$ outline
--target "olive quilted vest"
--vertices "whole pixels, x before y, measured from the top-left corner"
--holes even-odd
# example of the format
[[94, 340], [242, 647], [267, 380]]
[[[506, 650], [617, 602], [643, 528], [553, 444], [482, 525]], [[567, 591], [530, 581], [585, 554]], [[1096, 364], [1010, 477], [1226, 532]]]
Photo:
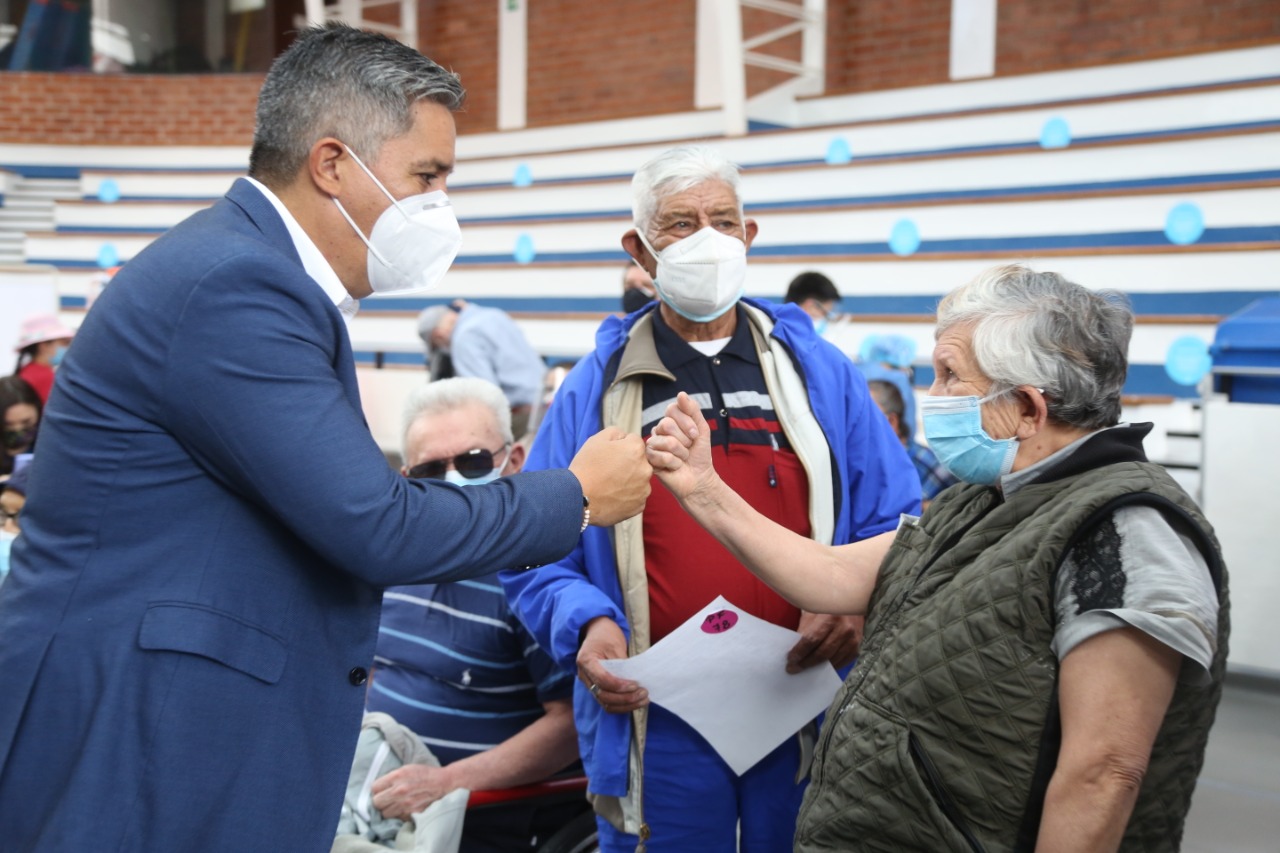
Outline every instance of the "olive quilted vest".
[[1226, 574], [1212, 529], [1191, 500], [1161, 467], [1146, 462], [1140, 447], [1146, 425], [1101, 431], [1063, 463], [1004, 500], [996, 489], [970, 485], [953, 487], [937, 499], [917, 525], [904, 525], [885, 560], [870, 607], [862, 655], [828, 711], [797, 829], [796, 851], [1004, 851], [1033, 849], [1045, 785], [1054, 765], [1058, 743], [1056, 690], [1058, 662], [1050, 647], [1054, 632], [1053, 577], [1075, 539], [1122, 504], [1155, 505], [1174, 526], [1200, 544], [1220, 592], [1218, 640], [1209, 686], [1179, 683], [1154, 746], [1151, 761], [1122, 845], [1124, 851], [1176, 851], [1222, 686], [1229, 629]]

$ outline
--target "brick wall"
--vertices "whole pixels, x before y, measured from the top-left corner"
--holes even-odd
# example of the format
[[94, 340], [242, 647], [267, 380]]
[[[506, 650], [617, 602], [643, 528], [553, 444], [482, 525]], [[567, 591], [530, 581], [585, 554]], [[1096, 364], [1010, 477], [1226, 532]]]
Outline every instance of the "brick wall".
[[1273, 0], [1120, 0], [1085, 2], [1080, 0], [1001, 0], [998, 6], [996, 74], [1011, 75], [1234, 48], [1280, 41], [1280, 2]]
[[252, 140], [256, 99], [263, 77], [259, 74], [189, 75], [59, 74], [32, 72], [0, 72], [0, 142], [33, 144], [172, 145], [248, 145]]
[[[528, 122], [531, 127], [685, 111], [693, 109], [696, 15], [696, 0], [631, 0], [625, 4], [588, 0], [518, 0], [528, 4]], [[0, 143], [244, 145], [250, 144], [260, 74], [167, 76], [0, 73]], [[1280, 42], [1280, 0], [998, 0], [997, 75], [1010, 75]], [[951, 0], [896, 0], [892, 3], [832, 0], [828, 3], [827, 92], [833, 94], [947, 82]], [[496, 130], [498, 3], [493, 0], [419, 0], [420, 47], [428, 56], [460, 73], [468, 93], [467, 107], [457, 117], [460, 133]], [[748, 8], [742, 17], [748, 36], [780, 24], [780, 17]], [[796, 34], [760, 50], [787, 59], [800, 58], [800, 36]], [[753, 94], [786, 78], [778, 72], [750, 69], [747, 90]]]
[[520, 0], [528, 3], [528, 122], [530, 126], [549, 125], [686, 111], [693, 109], [696, 8], [695, 0], [630, 0], [624, 4], [599, 0]]
[[[1280, 0], [1006, 0], [998, 0], [996, 76], [1006, 76], [1229, 49], [1280, 41]], [[950, 0], [896, 0], [892, 4], [834, 0], [828, 4], [827, 87], [828, 94], [860, 92], [949, 82]]]
[[[951, 0], [895, 0], [889, 4], [847, 1], [828, 3], [827, 28], [827, 94], [874, 91], [908, 86], [947, 82], [949, 70]], [[1011, 2], [1039, 2], [1035, 0], [998, 0], [1001, 7]]]
[[419, 0], [418, 10], [419, 46], [423, 53], [443, 66], [457, 72], [467, 93], [464, 109], [455, 116], [459, 133], [475, 133], [496, 130], [497, 109], [498, 3], [494, 0]]

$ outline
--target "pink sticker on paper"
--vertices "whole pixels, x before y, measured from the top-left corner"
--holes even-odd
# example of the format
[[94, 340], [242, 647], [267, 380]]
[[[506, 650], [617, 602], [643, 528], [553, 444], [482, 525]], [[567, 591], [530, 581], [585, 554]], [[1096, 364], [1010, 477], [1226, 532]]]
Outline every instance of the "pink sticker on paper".
[[710, 634], [714, 634], [721, 633], [728, 630], [736, 625], [738, 621], [738, 614], [729, 610], [721, 610], [707, 616], [701, 626], [703, 631]]

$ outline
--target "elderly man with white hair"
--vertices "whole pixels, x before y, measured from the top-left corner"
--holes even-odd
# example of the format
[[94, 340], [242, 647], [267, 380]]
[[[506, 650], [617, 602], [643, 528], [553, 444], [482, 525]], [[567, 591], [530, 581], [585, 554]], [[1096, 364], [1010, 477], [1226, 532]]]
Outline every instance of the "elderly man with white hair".
[[[658, 301], [633, 315], [607, 318], [597, 333], [597, 349], [578, 363], [557, 394], [531, 450], [529, 468], [555, 467], [605, 424], [648, 435], [679, 391], [692, 395], [714, 428], [715, 461], [757, 510], [791, 531], [830, 545], [857, 541], [893, 529], [901, 513], [918, 511], [919, 486], [910, 463], [849, 358], [817, 335], [812, 322], [800, 309], [744, 298], [747, 253], [758, 225], [743, 215], [737, 168], [707, 146], [669, 149], [642, 167], [633, 179], [635, 227], [621, 237], [628, 254], [654, 278]], [[811, 725], [739, 776], [682, 719], [648, 702], [644, 688], [608, 673], [601, 662], [641, 653], [721, 595], [752, 615], [801, 632], [802, 638], [778, 666], [794, 671], [814, 665], [848, 665], [856, 654], [860, 620], [807, 614], [772, 592], [688, 518], [668, 492], [655, 488], [641, 518], [585, 538], [570, 556], [535, 573], [502, 575], [513, 607], [543, 646], [563, 665], [578, 668], [575, 715], [604, 851], [634, 850], [642, 839], [650, 850], [707, 850], [788, 851], [804, 783]]]
[[[379, 778], [372, 786], [372, 805], [386, 817], [406, 820], [455, 789], [497, 790], [535, 783], [565, 769], [578, 758], [571, 706], [572, 670], [561, 670], [534, 641], [512, 613], [495, 574], [481, 576], [464, 583], [430, 583], [395, 586], [385, 590], [376, 649], [376, 666], [366, 698], [366, 711], [386, 713], [418, 735], [442, 765], [408, 764]], [[507, 399], [496, 385], [483, 379], [457, 377], [424, 384], [411, 394], [405, 404], [402, 472], [406, 477], [448, 482], [459, 486], [482, 485], [521, 471], [526, 449], [514, 439]], [[518, 851], [530, 849], [536, 838], [546, 839], [586, 806], [580, 803], [531, 804], [516, 802], [469, 815], [463, 827], [462, 851]]]

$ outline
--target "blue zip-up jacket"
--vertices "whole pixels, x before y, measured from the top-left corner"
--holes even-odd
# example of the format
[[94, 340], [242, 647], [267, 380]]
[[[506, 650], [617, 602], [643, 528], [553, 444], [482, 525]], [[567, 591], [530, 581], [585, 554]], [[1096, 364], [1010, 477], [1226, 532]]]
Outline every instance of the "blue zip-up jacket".
[[[811, 319], [797, 308], [743, 298], [742, 302], [765, 312], [775, 324], [771, 336], [789, 352], [806, 385], [809, 403], [829, 446], [836, 477], [834, 544], [845, 544], [895, 529], [901, 513], [920, 513], [919, 480], [901, 444], [869, 394], [865, 381], [849, 357], [815, 333]], [[501, 577], [512, 607], [540, 644], [562, 667], [575, 672], [580, 632], [589, 621], [602, 615], [613, 619], [630, 638], [610, 530], [590, 526], [568, 558], [528, 572], [502, 572]], [[596, 349], [577, 364], [561, 385], [533, 444], [525, 470], [565, 467], [584, 442], [601, 429], [601, 399], [616, 374], [618, 350], [624, 346], [634, 325], [653, 305], [622, 318], [609, 316], [597, 331]], [[582, 758], [592, 793], [621, 797], [627, 794], [631, 716], [605, 713], [579, 680], [575, 686], [574, 708]]]

